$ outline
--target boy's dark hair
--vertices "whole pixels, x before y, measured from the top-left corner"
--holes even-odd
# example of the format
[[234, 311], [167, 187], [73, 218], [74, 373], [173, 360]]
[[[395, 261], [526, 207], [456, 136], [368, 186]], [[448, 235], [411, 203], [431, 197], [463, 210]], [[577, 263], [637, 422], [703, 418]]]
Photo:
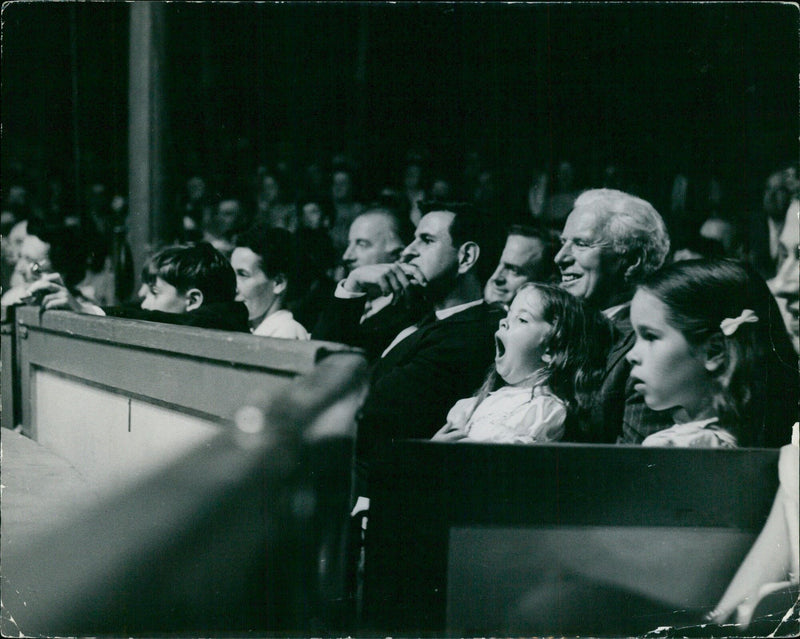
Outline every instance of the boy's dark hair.
[[142, 271], [142, 279], [145, 284], [153, 284], [157, 276], [176, 288], [181, 294], [193, 288], [199, 289], [203, 295], [203, 303], [225, 303], [234, 301], [236, 293], [236, 277], [233, 269], [224, 255], [207, 242], [201, 242], [196, 244], [178, 245], [166, 247], [155, 254], [147, 261]]
[[279, 274], [283, 274], [287, 281], [287, 298], [291, 290], [297, 266], [297, 257], [294, 238], [288, 230], [281, 228], [274, 228], [259, 224], [248, 229], [237, 238], [236, 246], [249, 249], [259, 256], [261, 262], [260, 267], [267, 277], [272, 278]]

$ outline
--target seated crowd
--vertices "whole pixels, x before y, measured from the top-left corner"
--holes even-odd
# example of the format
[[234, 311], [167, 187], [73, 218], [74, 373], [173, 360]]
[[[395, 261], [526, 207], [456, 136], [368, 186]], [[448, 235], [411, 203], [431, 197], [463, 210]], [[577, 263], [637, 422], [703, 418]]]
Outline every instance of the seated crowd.
[[[321, 171], [309, 168], [293, 205], [286, 170], [258, 167], [251, 199], [223, 189], [214, 200], [204, 177], [191, 175], [177, 204], [179, 224], [175, 242], [150, 256], [143, 268], [138, 301], [124, 295], [126, 286], [100, 284], [104, 273], [125, 280], [131, 251], [107, 241], [104, 248], [89, 239], [117, 237], [126, 207], [101, 184], [90, 185], [88, 221], [33, 214], [23, 187], [10, 188], [3, 216], [3, 307], [36, 302], [44, 307], [249, 332], [259, 336], [337, 341], [363, 349], [372, 363], [371, 389], [361, 414], [357, 451], [364, 472], [389, 441], [405, 438], [530, 442], [547, 441], [668, 445], [779, 446], [788, 441], [791, 424], [797, 420], [798, 282], [797, 270], [798, 182], [794, 165], [768, 176], [761, 213], [767, 245], [735, 243], [739, 228], [716, 206], [694, 224], [695, 234], [670, 224], [687, 205], [673, 197], [665, 220], [647, 200], [617, 188], [579, 189], [561, 184], [569, 163], [561, 163], [549, 190], [547, 176], [535, 174], [525, 211], [503, 210], [496, 192], [490, 202], [480, 179], [459, 189], [462, 201], [445, 200], [458, 190], [440, 175], [427, 186], [419, 173], [423, 162], [414, 156], [399, 188], [380, 188], [372, 205], [355, 199], [355, 170], [341, 158], [335, 159], [327, 188]], [[684, 387], [700, 395], [690, 402]]]
[[576, 197], [559, 233], [535, 224], [509, 226], [498, 260], [481, 269], [481, 260], [492, 259], [492, 223], [472, 203], [420, 202], [416, 229], [390, 205], [365, 206], [350, 222], [338, 285], [317, 289], [316, 311], [293, 316], [293, 301], [308, 299], [308, 289], [298, 292], [303, 247], [288, 229], [260, 222], [234, 235], [228, 256], [205, 240], [167, 247], [152, 255], [142, 271], [141, 304], [98, 305], [76, 286], [81, 277], [75, 228], [50, 228], [31, 219], [20, 242], [14, 284], [3, 295], [3, 306], [32, 302], [51, 308], [250, 332], [258, 336], [336, 341], [362, 348], [373, 363], [371, 390], [361, 414], [357, 453], [365, 471], [389, 441], [406, 438], [467, 439], [522, 442], [559, 441], [677, 445], [782, 446], [797, 413], [797, 361], [787, 326], [797, 342], [797, 283], [791, 263], [797, 259], [791, 203], [781, 240], [786, 246], [773, 289], [784, 306], [782, 314], [764, 279], [748, 263], [718, 257], [670, 261], [670, 240], [664, 220], [647, 201], [616, 189], [587, 189]]
[[473, 201], [415, 200], [410, 208], [384, 193], [369, 207], [353, 202], [347, 172], [334, 175], [334, 208], [310, 196], [294, 211], [277, 198], [277, 176], [263, 175], [256, 214], [245, 225], [235, 202], [221, 201], [216, 211], [199, 196], [185, 204], [182, 243], [159, 250], [144, 264], [139, 304], [101, 304], [78, 285], [84, 272], [75, 268], [74, 234], [31, 222], [7, 236], [17, 259], [1, 304], [39, 303], [43, 309], [69, 308], [75, 311], [253, 333], [257, 336], [335, 341], [363, 349], [371, 363], [370, 389], [360, 413], [356, 443], [357, 495], [369, 496], [369, 470], [380, 464], [390, 442], [407, 438], [525, 444], [559, 442], [711, 447], [780, 447], [789, 443], [800, 399], [798, 305], [798, 205], [796, 179], [779, 228], [770, 216], [776, 247], [771, 265], [728, 252], [711, 236], [676, 247], [664, 219], [648, 201], [616, 188], [592, 188], [552, 203], [548, 214], [494, 228], [496, 220]]

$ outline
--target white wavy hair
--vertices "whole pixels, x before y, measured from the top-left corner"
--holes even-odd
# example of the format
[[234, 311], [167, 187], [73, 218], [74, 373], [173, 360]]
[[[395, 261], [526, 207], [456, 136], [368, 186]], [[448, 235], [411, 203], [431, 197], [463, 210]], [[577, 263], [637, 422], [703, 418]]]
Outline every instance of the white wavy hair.
[[660, 215], [650, 203], [640, 198], [618, 190], [602, 188], [583, 191], [575, 201], [574, 207], [591, 207], [597, 216], [597, 231], [618, 255], [638, 252], [641, 256], [640, 265], [625, 275], [628, 282], [634, 284], [663, 265], [669, 252], [670, 242], [665, 223]]

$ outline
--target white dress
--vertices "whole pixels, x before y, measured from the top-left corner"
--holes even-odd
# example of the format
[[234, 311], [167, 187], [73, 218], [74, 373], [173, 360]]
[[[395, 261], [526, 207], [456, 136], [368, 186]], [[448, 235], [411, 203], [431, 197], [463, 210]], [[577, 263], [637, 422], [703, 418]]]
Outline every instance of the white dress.
[[736, 448], [738, 444], [735, 436], [719, 426], [717, 417], [707, 419], [678, 424], [650, 435], [642, 441], [642, 446], [679, 447], [711, 447]]
[[467, 440], [497, 443], [511, 443], [526, 444], [557, 441], [563, 437], [566, 414], [566, 406], [564, 402], [552, 394], [547, 387], [540, 386], [533, 389], [526, 387], [505, 386], [487, 395], [467, 423], [468, 417], [477, 401], [475, 397], [460, 400], [452, 407], [447, 416], [448, 424], [466, 431]]
[[283, 309], [269, 315], [252, 331], [253, 335], [288, 339], [309, 340], [310, 338], [309, 334], [303, 326], [294, 319], [290, 311]]

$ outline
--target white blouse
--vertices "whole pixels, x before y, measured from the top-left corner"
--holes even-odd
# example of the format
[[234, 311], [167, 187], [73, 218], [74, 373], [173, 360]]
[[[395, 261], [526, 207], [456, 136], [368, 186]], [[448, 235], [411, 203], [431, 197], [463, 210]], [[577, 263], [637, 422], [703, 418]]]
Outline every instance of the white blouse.
[[255, 335], [266, 337], [272, 337], [288, 339], [309, 340], [310, 338], [309, 334], [303, 326], [294, 319], [290, 311], [283, 309], [269, 315], [251, 332]]
[[447, 417], [448, 424], [461, 428], [466, 434], [468, 440], [485, 442], [526, 444], [557, 441], [563, 437], [567, 406], [546, 387], [540, 386], [533, 389], [526, 387], [505, 386], [487, 395], [467, 423], [467, 418], [475, 405], [476, 397], [459, 400], [450, 410]]
[[678, 424], [650, 435], [642, 441], [642, 446], [679, 447], [713, 447], [736, 448], [738, 444], [736, 438], [733, 434], [719, 426], [717, 417], [707, 419]]

